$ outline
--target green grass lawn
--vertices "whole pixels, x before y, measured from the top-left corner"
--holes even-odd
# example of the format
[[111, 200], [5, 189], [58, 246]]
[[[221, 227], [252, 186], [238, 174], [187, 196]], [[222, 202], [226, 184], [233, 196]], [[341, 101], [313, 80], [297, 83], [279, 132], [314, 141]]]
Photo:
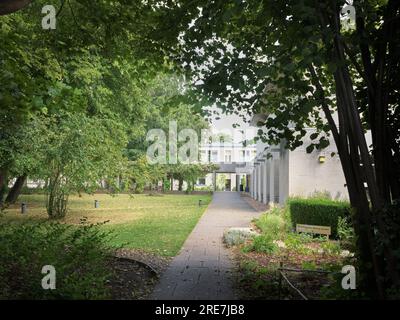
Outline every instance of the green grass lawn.
[[[149, 196], [144, 194], [136, 195], [119, 195], [113, 196], [102, 194], [94, 195], [70, 196], [69, 210], [65, 218], [59, 221], [71, 224], [79, 224], [82, 218], [86, 218], [89, 223], [96, 223], [108, 221], [102, 228], [113, 232], [113, 237], [110, 246], [121, 246], [128, 248], [142, 249], [166, 256], [175, 256], [205, 210], [211, 199], [211, 195], [173, 195]], [[48, 220], [45, 208], [45, 195], [22, 195], [18, 202], [26, 202], [28, 206], [28, 213], [24, 215], [20, 213], [19, 204], [7, 209], [0, 220], [7, 223], [14, 222], [44, 221]], [[94, 209], [94, 199], [100, 200], [100, 208]], [[198, 203], [201, 199], [203, 204], [200, 208]]]

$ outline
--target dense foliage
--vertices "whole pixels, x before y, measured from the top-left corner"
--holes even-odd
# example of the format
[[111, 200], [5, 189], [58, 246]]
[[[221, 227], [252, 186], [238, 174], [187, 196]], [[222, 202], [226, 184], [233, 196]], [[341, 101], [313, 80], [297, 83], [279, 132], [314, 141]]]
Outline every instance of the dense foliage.
[[[56, 30], [43, 30], [41, 26], [41, 9], [47, 1], [36, 1], [18, 12], [0, 17], [0, 41], [2, 45], [0, 52], [0, 173], [0, 204], [2, 208], [16, 201], [27, 179], [34, 178], [45, 181], [45, 190], [48, 194], [48, 212], [51, 217], [61, 217], [66, 214], [69, 194], [79, 192], [92, 192], [101, 185], [111, 192], [131, 189], [141, 192], [146, 187], [151, 188], [161, 180], [169, 179], [177, 172], [174, 168], [147, 165], [145, 155], [149, 143], [146, 139], [146, 133], [153, 128], [161, 129], [168, 133], [170, 121], [176, 122], [179, 130], [186, 128], [195, 129], [198, 133], [208, 125], [201, 115], [201, 109], [191, 97], [191, 90], [183, 78], [175, 74], [164, 58], [164, 54], [157, 44], [145, 38], [153, 19], [151, 7], [141, 2], [122, 5], [119, 1], [107, 1], [93, 5], [90, 1], [71, 1], [62, 2], [58, 8]], [[193, 184], [193, 167], [181, 167], [179, 181], [188, 181], [189, 189]]]
[[[398, 71], [400, 66], [399, 26], [400, 2], [395, 0], [366, 0], [354, 1], [356, 16], [353, 28], [345, 27], [340, 13], [345, 2], [334, 0], [316, 1], [312, 0], [196, 1], [179, 1], [164, 6], [159, 3], [160, 16], [159, 31], [168, 26], [168, 35], [159, 32], [154, 38], [170, 48], [171, 56], [189, 73], [194, 84], [198, 87], [199, 97], [217, 104], [227, 112], [245, 115], [261, 114], [259, 138], [271, 145], [282, 143], [291, 150], [301, 146], [308, 127], [315, 127], [318, 131], [312, 135], [307, 151], [326, 148], [329, 143], [327, 136], [332, 134], [338, 151], [354, 213], [352, 220], [357, 236], [359, 267], [365, 276], [364, 287], [370, 296], [384, 298], [389, 291], [400, 290], [400, 262], [395, 245], [400, 237], [394, 231], [399, 225], [399, 212], [394, 220], [386, 214], [395, 210], [394, 204], [400, 196], [399, 93]], [[366, 129], [371, 130], [372, 146], [368, 145], [365, 136]], [[385, 238], [393, 241], [381, 242]]]
[[[0, 299], [103, 299], [109, 297], [107, 290], [106, 282], [112, 274], [107, 262], [110, 257], [110, 250], [108, 246], [109, 234], [102, 231], [95, 225], [84, 225], [77, 228], [58, 223], [14, 224], [0, 223]], [[42, 285], [42, 279], [47, 274], [42, 274], [42, 268], [47, 265], [54, 266], [56, 273], [55, 290], [43, 290]]]
[[338, 234], [337, 231], [340, 218], [350, 217], [350, 207], [348, 203], [344, 202], [336, 201], [325, 199], [312, 198], [306, 199], [296, 198], [288, 199], [288, 203], [292, 225], [295, 230], [297, 224], [303, 224], [323, 226], [327, 226], [331, 227], [332, 236], [337, 238]]

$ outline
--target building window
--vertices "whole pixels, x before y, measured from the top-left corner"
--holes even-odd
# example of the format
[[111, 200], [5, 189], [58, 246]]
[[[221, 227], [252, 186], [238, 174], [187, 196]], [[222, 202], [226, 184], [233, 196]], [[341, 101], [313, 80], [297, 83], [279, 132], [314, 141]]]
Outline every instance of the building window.
[[225, 153], [224, 158], [224, 160], [226, 163], [230, 163], [232, 160], [232, 154], [231, 150], [226, 150]]
[[198, 181], [198, 185], [200, 185], [204, 186], [206, 183], [206, 179], [204, 178], [199, 178]]

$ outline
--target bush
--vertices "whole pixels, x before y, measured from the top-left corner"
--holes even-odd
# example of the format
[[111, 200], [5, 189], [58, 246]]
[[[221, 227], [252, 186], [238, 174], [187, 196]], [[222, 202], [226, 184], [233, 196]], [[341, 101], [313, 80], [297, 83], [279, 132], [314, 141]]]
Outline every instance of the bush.
[[342, 245], [349, 248], [353, 250], [355, 249], [355, 235], [354, 230], [349, 221], [348, 217], [339, 217], [338, 222], [337, 232], [339, 240], [341, 241], [341, 245]]
[[[111, 253], [106, 244], [109, 239], [109, 233], [100, 232], [98, 225], [83, 225], [78, 227], [74, 227], [59, 223], [13, 224], [0, 223], [0, 299], [100, 299], [110, 297], [105, 283], [112, 274], [108, 265], [109, 258]], [[56, 290], [44, 290], [41, 286], [44, 275], [41, 272], [44, 265], [51, 265], [55, 267], [56, 273]]]
[[246, 242], [248, 240], [254, 238], [257, 234], [255, 231], [250, 228], [229, 228], [224, 232], [223, 237], [223, 242], [229, 247], [242, 244]]
[[325, 253], [333, 255], [339, 255], [341, 252], [342, 251], [340, 246], [338, 243], [330, 241], [326, 241], [321, 244], [321, 248], [323, 251]]
[[194, 189], [196, 191], [206, 191], [211, 192], [213, 191], [213, 187], [211, 186], [195, 186]]
[[273, 209], [262, 215], [255, 223], [257, 227], [261, 230], [263, 234], [267, 234], [273, 238], [274, 240], [283, 239], [285, 235], [285, 221], [281, 214], [280, 216], [280, 211], [276, 211], [279, 209]]
[[337, 230], [339, 218], [349, 216], [350, 206], [347, 202], [336, 201], [320, 198], [300, 199], [302, 198], [293, 198], [288, 201], [288, 204], [290, 212], [290, 216], [293, 228], [295, 228], [296, 224], [304, 224], [326, 226], [330, 226], [333, 237], [337, 237]]
[[278, 248], [277, 244], [274, 243], [274, 240], [270, 235], [266, 234], [261, 234], [263, 235], [256, 236], [253, 241], [252, 244], [245, 249], [247, 251], [253, 251], [261, 253], [268, 253], [266, 254], [274, 253]]
[[308, 234], [304, 234], [288, 233], [284, 241], [285, 247], [290, 250], [295, 251], [298, 253], [302, 254], [306, 254], [310, 253], [310, 249], [306, 247], [306, 244], [313, 242], [314, 239], [309, 235]]

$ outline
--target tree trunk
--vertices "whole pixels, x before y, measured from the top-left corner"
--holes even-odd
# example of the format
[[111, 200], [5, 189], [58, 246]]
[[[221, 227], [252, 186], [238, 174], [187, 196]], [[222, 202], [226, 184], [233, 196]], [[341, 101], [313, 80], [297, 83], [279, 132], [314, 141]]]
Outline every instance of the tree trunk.
[[[373, 254], [374, 246], [373, 236], [371, 230], [372, 223], [367, 194], [364, 186], [365, 176], [360, 165], [360, 158], [358, 152], [358, 145], [359, 141], [354, 137], [354, 133], [349, 130], [351, 125], [349, 115], [346, 111], [349, 107], [346, 103], [342, 88], [342, 83], [337, 75], [336, 83], [338, 111], [339, 115], [340, 137], [339, 145], [337, 146], [347, 184], [350, 200], [353, 210], [353, 215], [352, 219], [357, 238], [358, 255], [360, 260], [360, 271], [364, 278], [363, 284], [365, 285], [365, 289], [372, 296], [379, 292], [378, 296], [382, 296], [383, 292], [381, 283], [375, 282], [382, 277], [382, 270], [375, 254]], [[377, 273], [381, 276], [376, 277]]]
[[[368, 289], [375, 288], [379, 298], [385, 298], [385, 280], [390, 280], [393, 285], [399, 286], [399, 275], [395, 255], [391, 243], [384, 243], [377, 238], [390, 239], [390, 235], [384, 224], [381, 214], [386, 202], [391, 200], [386, 197], [386, 188], [380, 190], [380, 185], [387, 180], [383, 170], [379, 171], [374, 170], [362, 126], [359, 111], [357, 106], [351, 77], [345, 59], [343, 42], [340, 36], [339, 18], [336, 14], [332, 27], [337, 35], [334, 39], [332, 54], [333, 61], [339, 63], [334, 75], [339, 117], [344, 123], [343, 127], [346, 131], [346, 139], [349, 145], [350, 165], [350, 176], [346, 177], [355, 182], [355, 190], [349, 190], [352, 205], [356, 210], [354, 217], [354, 223], [358, 237], [358, 245], [365, 278]], [[385, 129], [381, 118], [385, 116], [380, 113], [377, 125], [382, 133]], [[368, 268], [369, 262], [372, 262], [374, 278]], [[378, 253], [378, 245], [384, 249]], [[380, 143], [384, 143], [384, 138], [380, 137]], [[366, 182], [368, 190], [363, 186]], [[372, 281], [375, 277], [375, 286]]]
[[373, 253], [373, 237], [370, 216], [370, 212], [366, 190], [364, 186], [365, 175], [360, 172], [361, 168], [357, 148], [353, 137], [349, 131], [349, 124], [348, 115], [345, 111], [347, 107], [345, 102], [340, 83], [336, 74], [336, 95], [338, 110], [339, 130], [332, 116], [326, 100], [323, 87], [315, 70], [314, 66], [310, 65], [309, 69], [313, 83], [316, 88], [316, 96], [321, 105], [331, 129], [340, 159], [346, 182], [353, 211], [352, 219], [357, 238], [358, 255], [362, 263], [360, 267], [364, 277], [365, 291], [369, 290], [370, 296], [375, 296], [379, 290], [382, 295], [382, 290], [376, 288], [381, 285], [375, 281], [381, 277], [375, 278], [376, 273], [373, 272], [372, 266], [375, 266], [381, 276], [382, 269]]
[[398, 21], [396, 21], [396, 15], [399, 8], [400, 4], [397, 0], [389, 0], [383, 13], [383, 23], [380, 29], [381, 32], [380, 39], [372, 50], [375, 54], [372, 64], [372, 54], [369, 48], [364, 18], [364, 14], [357, 15], [357, 32], [360, 38], [360, 49], [363, 67], [364, 71], [360, 69], [360, 73], [366, 80], [368, 95], [368, 112], [370, 119], [373, 148], [373, 152], [376, 177], [376, 181], [381, 198], [387, 203], [391, 203], [392, 199], [397, 199], [400, 195], [400, 181], [398, 166], [396, 163], [396, 154], [391, 151], [396, 148], [390, 143], [396, 140], [396, 134], [393, 135], [392, 129], [388, 122], [389, 118], [393, 117], [388, 111], [390, 90], [394, 91], [396, 86], [393, 81], [397, 82], [398, 75], [395, 71], [397, 44], [398, 39], [396, 38], [395, 31], [398, 27]]
[[2, 207], [4, 203], [4, 198], [7, 192], [8, 186], [8, 170], [5, 168], [0, 168], [0, 206]]
[[27, 179], [27, 174], [25, 174], [23, 175], [18, 177], [15, 182], [13, 186], [8, 193], [5, 202], [9, 204], [14, 204], [17, 200]]
[[60, 179], [62, 174], [58, 173], [49, 179], [49, 185], [47, 193], [47, 199], [46, 206], [48, 215], [52, 219], [64, 218], [67, 212], [68, 199], [68, 195], [63, 191]]
[[[323, 30], [328, 26], [334, 34], [334, 38], [324, 38], [325, 46], [331, 49], [331, 60], [337, 66], [333, 75], [336, 92], [337, 108], [339, 119], [339, 129], [328, 120], [334, 135], [347, 184], [351, 204], [354, 210], [353, 222], [357, 238], [358, 254], [364, 288], [370, 295], [381, 299], [385, 297], [385, 279], [390, 279], [395, 286], [398, 282], [398, 272], [391, 245], [382, 244], [377, 237], [389, 238], [380, 214], [384, 206], [384, 191], [380, 190], [379, 186], [385, 179], [376, 178], [376, 174], [382, 174], [382, 172], [375, 172], [366, 141], [353, 88], [353, 83], [348, 69], [344, 52], [345, 48], [340, 33], [339, 7], [338, 2], [333, 0], [331, 10], [322, 10], [316, 0], [316, 5], [320, 12], [321, 26]], [[383, 251], [379, 252], [378, 245], [383, 247]], [[323, 107], [326, 115], [330, 111]], [[379, 127], [383, 126], [380, 119]], [[332, 15], [328, 16], [330, 11]]]
[[183, 179], [179, 179], [178, 190], [181, 191], [183, 190]]

